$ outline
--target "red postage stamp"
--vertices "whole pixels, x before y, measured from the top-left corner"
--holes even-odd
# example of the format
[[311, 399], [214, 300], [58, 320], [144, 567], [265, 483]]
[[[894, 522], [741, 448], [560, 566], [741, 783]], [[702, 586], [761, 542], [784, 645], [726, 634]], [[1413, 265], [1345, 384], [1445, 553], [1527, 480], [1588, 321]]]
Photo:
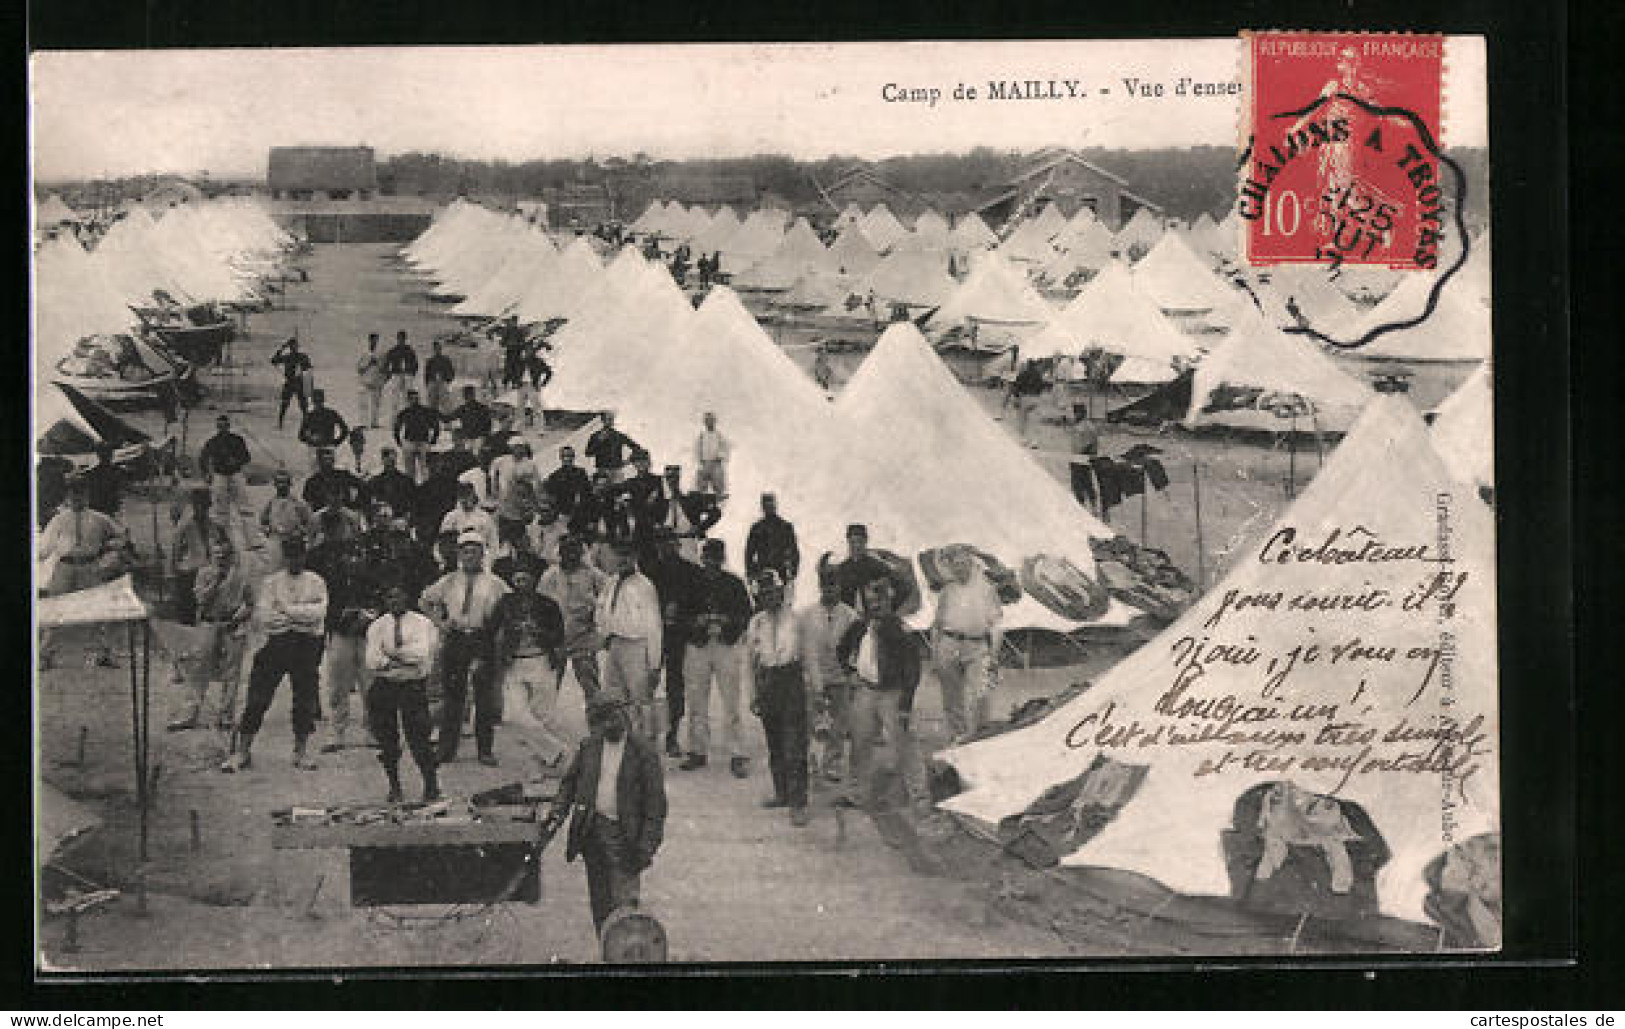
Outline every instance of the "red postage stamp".
[[1432, 269], [1438, 266], [1455, 195], [1442, 151], [1442, 91], [1445, 39], [1441, 36], [1387, 34], [1264, 32], [1247, 34], [1246, 71], [1250, 81], [1244, 159], [1239, 163], [1238, 212], [1245, 224], [1246, 255], [1251, 264], [1307, 263], [1376, 265], [1402, 269]]

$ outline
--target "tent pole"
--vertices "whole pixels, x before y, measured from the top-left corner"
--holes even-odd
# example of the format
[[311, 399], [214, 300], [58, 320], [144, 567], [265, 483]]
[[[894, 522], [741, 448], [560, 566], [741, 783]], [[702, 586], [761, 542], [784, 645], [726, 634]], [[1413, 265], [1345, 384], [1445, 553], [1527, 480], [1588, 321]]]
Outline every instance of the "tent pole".
[[1200, 465], [1199, 460], [1193, 462], [1193, 485], [1196, 534], [1197, 584], [1199, 596], [1205, 589], [1205, 557], [1203, 540], [1201, 508]]
[[1286, 495], [1289, 500], [1295, 496], [1295, 441], [1297, 418], [1295, 413], [1291, 417], [1288, 439], [1289, 462]]
[[1149, 546], [1149, 541], [1147, 535], [1147, 519], [1148, 497], [1150, 486], [1147, 473], [1142, 465], [1142, 481], [1140, 521], [1141, 546]]
[[136, 794], [140, 820], [139, 859], [145, 863], [147, 856], [146, 803], [147, 777], [143, 759], [140, 692], [137, 676], [137, 650], [135, 642], [135, 624], [129, 621], [127, 628], [132, 715], [133, 761], [136, 777]]

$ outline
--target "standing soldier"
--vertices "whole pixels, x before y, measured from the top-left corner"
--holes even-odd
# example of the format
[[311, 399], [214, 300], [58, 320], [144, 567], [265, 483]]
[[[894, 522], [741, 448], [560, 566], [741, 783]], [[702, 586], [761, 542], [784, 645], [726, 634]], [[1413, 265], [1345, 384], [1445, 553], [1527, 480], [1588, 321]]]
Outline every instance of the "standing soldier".
[[648, 869], [662, 841], [667, 809], [660, 758], [648, 744], [630, 732], [624, 697], [606, 694], [595, 697], [588, 706], [589, 736], [583, 740], [561, 784], [560, 791], [542, 826], [544, 834], [555, 833], [568, 814], [570, 821], [565, 858], [570, 861], [582, 855], [586, 866], [590, 906], [595, 929], [600, 931], [613, 911], [638, 902], [641, 873]]
[[[110, 563], [126, 546], [125, 531], [121, 525], [106, 515], [88, 508], [88, 491], [83, 480], [74, 480], [67, 485], [67, 505], [54, 515], [41, 534], [38, 546], [38, 557], [49, 568], [45, 592], [53, 596], [69, 593], [99, 585], [109, 579]], [[104, 624], [97, 624], [98, 646], [92, 657], [94, 664], [111, 667], [113, 662]], [[50, 668], [54, 657], [53, 633], [48, 630], [42, 635], [40, 647], [41, 667]]]
[[636, 569], [633, 546], [630, 540], [614, 540], [610, 547], [610, 577], [599, 599], [596, 623], [603, 636], [606, 666], [604, 674], [605, 689], [630, 698], [629, 710], [633, 734], [646, 741], [653, 739], [657, 730], [652, 691], [661, 661], [663, 622], [658, 596], [652, 583]]
[[725, 546], [721, 539], [709, 539], [702, 549], [703, 566], [694, 577], [693, 587], [682, 603], [682, 615], [690, 635], [685, 659], [684, 680], [688, 710], [688, 755], [679, 768], [688, 772], [708, 765], [710, 744], [710, 696], [714, 679], [723, 703], [722, 723], [724, 740], [731, 753], [730, 770], [738, 779], [748, 776], [748, 761], [743, 751], [739, 689], [742, 661], [737, 647], [751, 617], [750, 598], [742, 581], [724, 569]]
[[953, 744], [977, 732], [986, 719], [988, 694], [995, 667], [1002, 609], [996, 590], [983, 568], [967, 550], [960, 548], [949, 551], [946, 564], [950, 578], [940, 591], [930, 636], [931, 650], [942, 693], [942, 705]]
[[416, 483], [422, 483], [428, 476], [428, 456], [430, 449], [439, 439], [442, 421], [437, 413], [421, 403], [418, 390], [407, 388], [405, 405], [396, 416], [393, 425], [394, 437], [404, 456], [405, 473]]
[[314, 471], [318, 466], [315, 456], [323, 449], [336, 449], [349, 438], [349, 427], [341, 415], [325, 406], [325, 392], [319, 389], [311, 393], [311, 407], [301, 420], [297, 438], [308, 447], [311, 454], [311, 466]]
[[808, 689], [820, 690], [817, 662], [805, 660], [798, 623], [785, 601], [785, 586], [778, 573], [768, 568], [756, 579], [761, 610], [750, 621], [747, 648], [751, 671], [751, 710], [761, 718], [768, 749], [773, 793], [763, 804], [769, 808], [789, 807], [791, 824], [799, 828], [808, 825]]
[[238, 746], [221, 770], [230, 773], [252, 767], [251, 744], [284, 676], [292, 682], [292, 725], [295, 739], [294, 768], [313, 771], [317, 766], [306, 750], [319, 712], [319, 675], [328, 602], [326, 585], [319, 575], [305, 568], [305, 543], [297, 536], [282, 542], [284, 568], [269, 575], [261, 585], [257, 604], [266, 632], [266, 642], [256, 654], [250, 672], [247, 698], [239, 728]]
[[415, 351], [408, 342], [406, 330], [399, 330], [396, 335], [396, 342], [384, 356], [384, 371], [392, 387], [392, 403], [396, 414], [406, 407], [409, 395], [418, 372], [418, 359]]
[[200, 472], [206, 477], [213, 495], [214, 512], [220, 517], [229, 521], [242, 504], [245, 496], [243, 471], [249, 463], [250, 457], [246, 443], [241, 436], [232, 431], [229, 416], [222, 414], [216, 419], [217, 433], [204, 444], [199, 455]]
[[436, 340], [432, 344], [432, 354], [424, 364], [423, 375], [427, 399], [427, 406], [443, 417], [451, 414], [451, 387], [456, 377], [456, 368], [450, 357], [444, 354], [442, 341]]
[[604, 589], [604, 575], [583, 561], [584, 545], [579, 537], [570, 534], [559, 543], [559, 562], [542, 575], [538, 588], [557, 603], [563, 617], [564, 633], [563, 656], [556, 673], [557, 684], [561, 684], [567, 661], [588, 703], [600, 691], [598, 655], [600, 643], [596, 619], [599, 598]]
[[427, 696], [427, 679], [438, 635], [432, 620], [409, 608], [410, 588], [398, 580], [385, 589], [386, 613], [372, 622], [366, 633], [366, 665], [373, 678], [365, 702], [369, 730], [379, 745], [379, 759], [387, 775], [389, 804], [403, 800], [399, 777], [400, 737], [403, 731], [410, 751], [423, 779], [423, 801], [439, 800], [436, 757], [431, 740], [432, 725]]
[[345, 748], [351, 717], [351, 693], [361, 692], [364, 700], [366, 691], [365, 632], [378, 613], [372, 587], [373, 570], [369, 565], [367, 549], [361, 536], [339, 536], [327, 539], [311, 549], [307, 563], [326, 583], [329, 597], [322, 673], [329, 740], [321, 746], [322, 753], [333, 753]]
[[261, 513], [260, 524], [268, 539], [273, 567], [281, 566], [281, 542], [292, 536], [308, 537], [314, 531], [314, 516], [312, 508], [307, 502], [291, 494], [292, 476], [285, 470], [280, 469], [273, 474], [274, 495], [268, 499]]
[[356, 362], [359, 385], [358, 422], [363, 422], [369, 427], [375, 429], [380, 428], [380, 422], [384, 388], [388, 381], [388, 375], [385, 370], [384, 357], [378, 350], [380, 339], [379, 334], [375, 332], [368, 335], [367, 349]]
[[188, 705], [184, 715], [168, 724], [169, 731], [187, 731], [197, 726], [211, 682], [220, 682], [223, 690], [216, 723], [220, 731], [229, 731], [234, 721], [237, 686], [239, 681], [248, 620], [252, 612], [252, 592], [248, 578], [229, 542], [222, 540], [215, 543], [212, 563], [198, 574], [196, 582], [197, 619], [204, 632], [188, 669]]
[[271, 356], [271, 363], [281, 368], [284, 378], [279, 399], [277, 428], [281, 431], [289, 404], [296, 400], [302, 418], [308, 411], [307, 379], [313, 368], [310, 358], [301, 352], [297, 338], [290, 338]]
[[499, 764], [494, 752], [494, 729], [500, 717], [500, 697], [495, 680], [494, 617], [500, 600], [510, 588], [485, 567], [486, 538], [476, 531], [465, 531], [458, 539], [458, 567], [425, 589], [420, 605], [436, 622], [442, 636], [441, 667], [442, 706], [438, 747], [440, 764], [456, 760], [468, 692], [474, 692], [476, 742], [479, 762], [490, 767]]

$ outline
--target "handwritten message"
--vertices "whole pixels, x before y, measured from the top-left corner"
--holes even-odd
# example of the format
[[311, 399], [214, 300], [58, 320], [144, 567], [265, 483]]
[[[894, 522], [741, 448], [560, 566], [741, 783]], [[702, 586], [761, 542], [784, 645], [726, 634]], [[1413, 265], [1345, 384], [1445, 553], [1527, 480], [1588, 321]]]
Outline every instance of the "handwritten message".
[[1311, 537], [1292, 525], [1279, 528], [1248, 557], [1254, 574], [1231, 577], [1244, 585], [1218, 588], [1182, 623], [1193, 630], [1162, 641], [1154, 679], [1132, 701], [1121, 694], [1077, 719], [1065, 739], [1069, 748], [1104, 750], [1123, 762], [1167, 766], [1169, 754], [1182, 754], [1193, 778], [1231, 775], [1307, 776], [1334, 795], [1363, 777], [1432, 775], [1451, 782], [1453, 795], [1476, 773], [1493, 744], [1485, 713], [1458, 710], [1449, 677], [1455, 640], [1447, 626], [1473, 573], [1455, 567], [1446, 516], [1436, 539], [1386, 539], [1361, 524], [1338, 526]]

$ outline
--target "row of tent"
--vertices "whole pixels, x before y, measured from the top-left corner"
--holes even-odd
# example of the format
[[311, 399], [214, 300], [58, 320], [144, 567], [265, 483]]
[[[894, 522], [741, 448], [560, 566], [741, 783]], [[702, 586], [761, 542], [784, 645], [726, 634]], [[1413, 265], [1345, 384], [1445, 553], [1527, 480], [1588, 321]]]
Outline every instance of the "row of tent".
[[[714, 287], [696, 310], [661, 269], [628, 250], [574, 282], [579, 303], [552, 308], [562, 318], [549, 404], [585, 410], [616, 409], [620, 426], [650, 449], [656, 461], [687, 464], [701, 412], [714, 411], [733, 443], [731, 503], [717, 533], [738, 552], [760, 491], [775, 490], [810, 554], [838, 550], [845, 524], [863, 520], [879, 546], [909, 556], [949, 543], [969, 543], [1014, 568], [1043, 555], [1064, 558], [1088, 575], [1095, 572], [1091, 541], [1112, 536], [982, 410], [911, 321], [892, 323], [832, 403], [772, 341], [731, 288]], [[1324, 574], [1307, 567], [1244, 562], [1205, 601], [1047, 720], [946, 753], [965, 790], [945, 803], [958, 816], [995, 828], [1019, 820], [1055, 789], [1132, 761], [1146, 766], [1109, 825], [1064, 860], [1129, 869], [1192, 893], [1225, 893], [1227, 870], [1216, 842], [1232, 825], [1237, 796], [1273, 781], [1264, 772], [1195, 777], [1196, 750], [1106, 754], [1100, 746], [1077, 746], [1076, 724], [1108, 708], [1121, 723], [1158, 718], [1152, 703], [1176, 673], [1174, 641], [1199, 634], [1212, 602], [1232, 590], [1252, 593], [1317, 589]], [[1462, 840], [1497, 830], [1491, 514], [1472, 489], [1491, 422], [1487, 364], [1441, 407], [1431, 430], [1403, 399], [1362, 390], [1350, 433], [1280, 523], [1311, 539], [1337, 525], [1356, 524], [1385, 540], [1433, 539], [1438, 496], [1456, 495], [1453, 548], [1472, 576], [1458, 597], [1454, 702], [1462, 716], [1484, 715], [1490, 747], [1465, 789], [1453, 832]], [[1368, 816], [1389, 852], [1376, 874], [1374, 892], [1382, 912], [1407, 918], [1424, 917], [1425, 875], [1442, 854], [1437, 777], [1368, 776], [1339, 793], [1334, 774], [1294, 773], [1292, 782], [1313, 795], [1335, 794]], [[1417, 691], [1397, 666], [1367, 676], [1370, 720], [1398, 719]], [[436, 259], [459, 253], [450, 213], [406, 251], [421, 274], [438, 281]], [[1394, 609], [1361, 623], [1386, 640], [1423, 647], [1435, 623]], [[1284, 647], [1304, 634], [1308, 616], [1267, 617], [1247, 615], [1235, 633]], [[1006, 625], [1071, 628], [1076, 625], [1026, 595], [1007, 612]], [[1283, 353], [1254, 352], [1245, 363], [1269, 368], [1292, 353], [1322, 356], [1303, 342], [1261, 334], [1288, 347]], [[1300, 680], [1303, 702], [1338, 702], [1341, 678]], [[1399, 593], [1413, 586], [1400, 566], [1373, 565], [1373, 584]], [[1243, 687], [1238, 670], [1214, 667], [1211, 682]], [[1116, 622], [1132, 613], [1115, 600], [1102, 621]], [[1096, 798], [1111, 791], [1095, 783], [1083, 792]]]
[[[773, 341], [731, 288], [715, 286], [696, 310], [662, 266], [627, 248], [607, 264], [572, 281], [573, 288], [540, 314], [569, 319], [552, 337], [555, 375], [549, 387], [548, 407], [583, 411], [616, 410], [619, 426], [661, 462], [690, 466], [702, 413], [714, 412], [733, 445], [729, 471], [731, 502], [715, 532], [741, 554], [759, 493], [776, 491], [785, 514], [796, 522], [804, 553], [841, 552], [847, 523], [866, 522], [874, 545], [907, 556], [957, 542], [980, 548], [1014, 569], [1040, 555], [1063, 558], [1086, 576], [1096, 572], [1091, 542], [1116, 535], [1077, 503], [1026, 449], [987, 416], [911, 322], [891, 325], [834, 403]], [[445, 271], [435, 258], [461, 254], [454, 222], [480, 218], [450, 211], [404, 251], [408, 262], [437, 282]], [[1006, 613], [1009, 625], [1066, 631], [1078, 626], [1026, 595]], [[1114, 601], [1102, 619], [1124, 625], [1135, 612]], [[583, 265], [597, 258], [577, 239], [553, 260], [560, 263], [574, 249]], [[815, 576], [806, 575], [799, 588], [816, 593]]]
[[33, 260], [34, 310], [33, 340], [39, 381], [70, 381], [86, 387], [87, 381], [108, 376], [139, 387], [145, 379], [137, 364], [155, 376], [163, 370], [148, 367], [151, 346], [138, 338], [150, 321], [137, 311], [170, 312], [179, 320], [187, 312], [215, 311], [209, 317], [220, 318], [219, 309], [234, 307], [246, 310], [264, 306], [266, 283], [281, 275], [285, 260], [296, 244], [262, 206], [250, 200], [226, 199], [171, 208], [157, 219], [139, 206], [110, 226], [88, 251], [73, 234], [61, 234], [41, 244]]

